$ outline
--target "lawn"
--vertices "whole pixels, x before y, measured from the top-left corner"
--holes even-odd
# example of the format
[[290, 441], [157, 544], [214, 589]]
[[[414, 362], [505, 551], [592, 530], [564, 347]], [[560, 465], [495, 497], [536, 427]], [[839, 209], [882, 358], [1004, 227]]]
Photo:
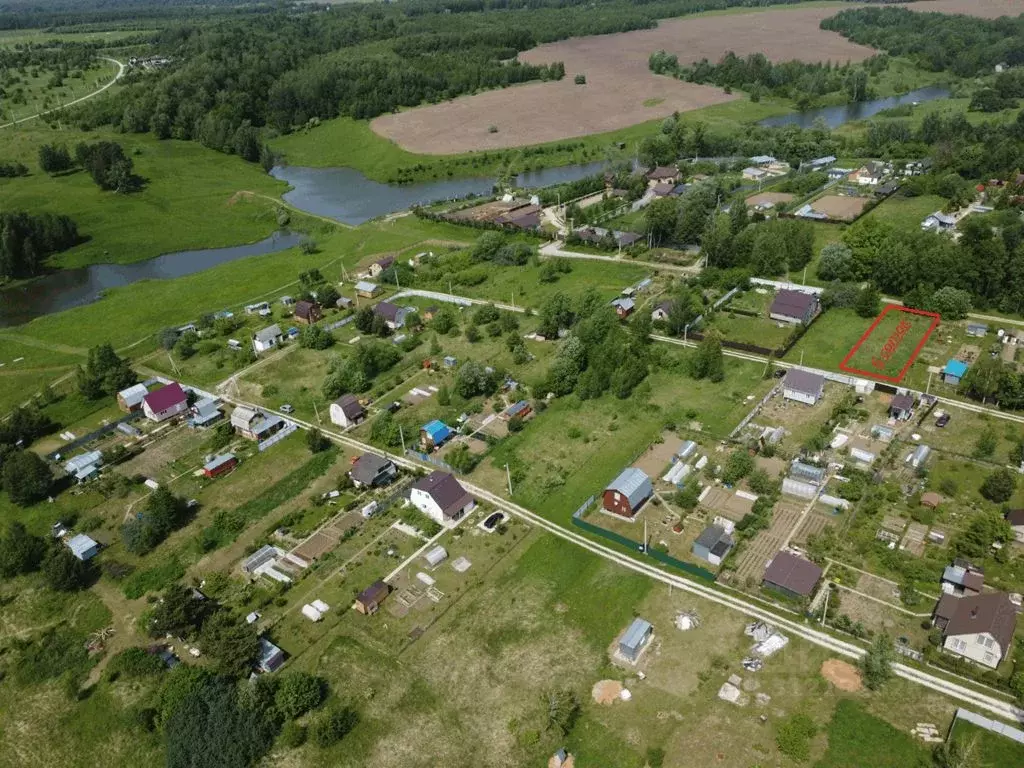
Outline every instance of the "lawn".
[[858, 375], [894, 382], [901, 382], [939, 321], [938, 317], [904, 310], [894, 305], [885, 305], [884, 309], [862, 338], [851, 349], [840, 365], [843, 370]]
[[950, 737], [954, 741], [962, 742], [977, 741], [978, 768], [1001, 768], [1024, 765], [1024, 746], [1006, 737], [1000, 736], [966, 721], [958, 720], [955, 724]]
[[925, 768], [932, 764], [929, 753], [912, 737], [898, 730], [888, 723], [868, 713], [861, 704], [849, 699], [840, 701], [827, 728], [828, 750], [815, 768], [862, 768], [867, 765], [873, 768]]
[[817, 318], [805, 334], [786, 356], [786, 361], [799, 361], [808, 366], [838, 371], [840, 363], [869, 327], [873, 320], [861, 318], [852, 309], [831, 309]]
[[[7, 130], [5, 160], [20, 160], [32, 170], [28, 177], [0, 180], [0, 195], [8, 209], [65, 214], [74, 219], [85, 242], [51, 259], [53, 266], [72, 267], [98, 263], [129, 263], [176, 251], [243, 244], [263, 239], [277, 228], [273, 206], [237, 204], [236, 193], [247, 189], [276, 199], [286, 186], [270, 177], [257, 165], [203, 147], [198, 143], [172, 140], [160, 141], [147, 134], [124, 134], [101, 130], [89, 133], [53, 130], [38, 121]], [[106, 139], [120, 143], [133, 161], [136, 173], [146, 181], [143, 190], [125, 195], [101, 191], [86, 173], [78, 171], [56, 177], [41, 172], [36, 155], [41, 144], [55, 142], [68, 145]]]
[[780, 348], [793, 332], [793, 325], [771, 321], [767, 316], [755, 317], [743, 314], [731, 314], [726, 307], [710, 316], [707, 328], [719, 331], [726, 340], [772, 348]]
[[895, 228], [902, 231], [918, 229], [924, 218], [936, 211], [942, 211], [948, 202], [943, 198], [935, 195], [925, 195], [914, 197], [908, 197], [897, 194], [888, 198], [868, 213], [864, 220], [871, 218], [891, 224]]

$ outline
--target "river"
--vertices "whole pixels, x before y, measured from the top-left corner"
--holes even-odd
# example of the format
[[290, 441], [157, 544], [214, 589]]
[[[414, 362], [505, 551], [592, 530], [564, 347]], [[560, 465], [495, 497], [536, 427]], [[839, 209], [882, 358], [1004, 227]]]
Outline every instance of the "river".
[[815, 121], [821, 118], [829, 128], [836, 128], [848, 122], [866, 119], [873, 116], [886, 109], [902, 105], [935, 100], [950, 97], [950, 90], [943, 86], [929, 86], [902, 95], [843, 105], [819, 108], [760, 120], [759, 125], [769, 127], [782, 127], [794, 125], [807, 129], [812, 128]]
[[[371, 180], [353, 168], [315, 168], [296, 166], [277, 166], [270, 171], [274, 177], [291, 185], [293, 189], [283, 195], [283, 199], [298, 209], [355, 226], [374, 218], [435, 201], [490, 194], [496, 180], [492, 177], [449, 179], [401, 185], [391, 185]], [[607, 166], [603, 161], [533, 171], [518, 175], [516, 185], [522, 188], [536, 188], [578, 180], [602, 171]]]
[[300, 237], [296, 232], [278, 232], [263, 240], [251, 244], [222, 248], [205, 249], [168, 253], [145, 261], [128, 264], [97, 264], [82, 268], [60, 270], [12, 287], [0, 289], [0, 327], [19, 325], [37, 317], [90, 303], [101, 298], [103, 291], [148, 279], [165, 279], [181, 277], [241, 258], [272, 253], [297, 245]]

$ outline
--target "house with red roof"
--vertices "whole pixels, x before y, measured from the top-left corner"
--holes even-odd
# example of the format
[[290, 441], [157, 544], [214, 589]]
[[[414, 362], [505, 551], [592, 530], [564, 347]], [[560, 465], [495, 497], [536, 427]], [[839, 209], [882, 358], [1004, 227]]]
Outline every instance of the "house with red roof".
[[188, 410], [187, 395], [178, 382], [173, 382], [161, 388], [147, 394], [143, 399], [143, 412], [148, 419], [157, 423], [165, 421]]

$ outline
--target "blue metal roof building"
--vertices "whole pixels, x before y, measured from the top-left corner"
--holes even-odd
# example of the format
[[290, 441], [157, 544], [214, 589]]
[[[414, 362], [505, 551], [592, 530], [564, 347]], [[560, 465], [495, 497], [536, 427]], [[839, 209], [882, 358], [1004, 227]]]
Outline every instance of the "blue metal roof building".
[[95, 556], [98, 552], [98, 543], [90, 537], [84, 534], [78, 534], [67, 541], [67, 545], [75, 557], [81, 561], [86, 561]]
[[[627, 467], [605, 489], [606, 495], [610, 492], [622, 495], [628, 504], [629, 510], [634, 513], [646, 499], [652, 495], [653, 487], [650, 479], [642, 470], [632, 467]], [[606, 509], [608, 501], [606, 497]]]
[[448, 426], [441, 421], [436, 419], [422, 426], [421, 432], [426, 442], [435, 447], [441, 445], [452, 436], [453, 432]]
[[644, 619], [636, 617], [621, 638], [619, 644], [619, 653], [632, 662], [636, 662], [640, 654], [649, 641], [653, 631], [652, 625]]
[[945, 383], [949, 384], [958, 385], [963, 377], [968, 372], [968, 365], [960, 360], [950, 359], [943, 370], [943, 378]]

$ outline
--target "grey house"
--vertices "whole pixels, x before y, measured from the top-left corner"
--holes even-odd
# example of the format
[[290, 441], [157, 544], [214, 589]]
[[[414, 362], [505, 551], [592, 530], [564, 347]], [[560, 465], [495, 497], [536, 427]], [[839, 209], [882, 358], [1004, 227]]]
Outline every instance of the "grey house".
[[392, 482], [397, 474], [397, 468], [391, 460], [372, 453], [365, 453], [357, 459], [349, 472], [349, 476], [357, 487], [376, 487], [388, 485]]
[[734, 546], [735, 542], [730, 532], [717, 523], [707, 527], [694, 542], [692, 548], [692, 554], [718, 567]]

